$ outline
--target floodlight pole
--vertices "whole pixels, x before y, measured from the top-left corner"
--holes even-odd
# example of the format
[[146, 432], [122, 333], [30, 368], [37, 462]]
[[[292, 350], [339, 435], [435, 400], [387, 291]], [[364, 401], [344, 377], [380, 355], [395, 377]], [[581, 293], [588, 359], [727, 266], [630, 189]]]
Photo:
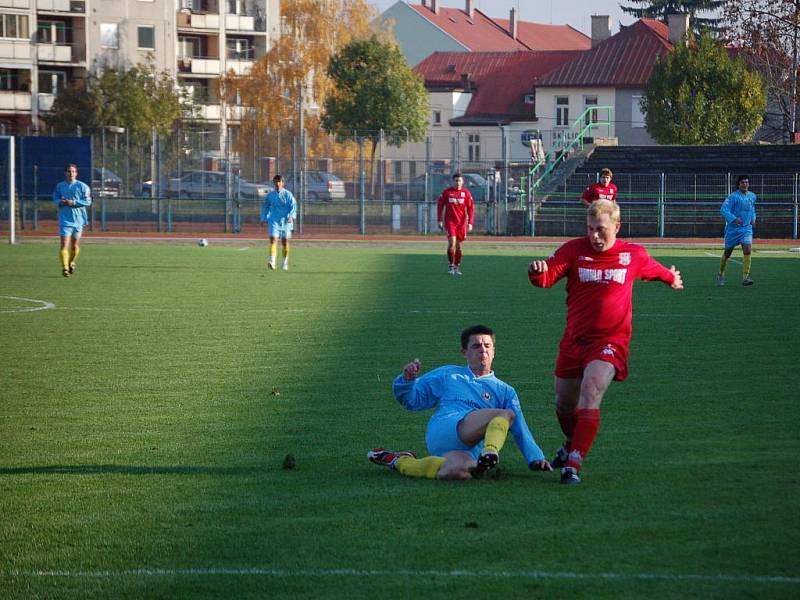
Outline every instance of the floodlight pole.
[[16, 242], [15, 219], [16, 206], [15, 205], [15, 172], [14, 168], [15, 162], [15, 145], [13, 136], [0, 136], [0, 139], [8, 140], [8, 171], [9, 193], [9, 244], [14, 245]]

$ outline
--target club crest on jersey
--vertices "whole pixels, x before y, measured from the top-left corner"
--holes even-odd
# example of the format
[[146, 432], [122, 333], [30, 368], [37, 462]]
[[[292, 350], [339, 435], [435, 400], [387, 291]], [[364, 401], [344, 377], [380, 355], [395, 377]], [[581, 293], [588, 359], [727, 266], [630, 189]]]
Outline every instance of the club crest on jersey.
[[603, 349], [601, 352], [602, 355], [607, 355], [612, 356], [616, 353], [612, 344], [607, 344]]
[[488, 392], [484, 392], [482, 396], [483, 400], [487, 402], [489, 402], [491, 399], [491, 394]]
[[625, 266], [630, 265], [631, 261], [631, 253], [629, 252], [621, 252], [619, 255], [619, 261], [621, 265]]

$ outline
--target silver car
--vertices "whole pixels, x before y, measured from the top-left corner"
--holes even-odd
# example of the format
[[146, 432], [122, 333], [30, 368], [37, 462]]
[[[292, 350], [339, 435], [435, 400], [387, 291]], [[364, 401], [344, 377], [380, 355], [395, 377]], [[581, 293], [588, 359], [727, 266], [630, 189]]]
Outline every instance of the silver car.
[[[169, 179], [167, 197], [198, 198], [226, 198], [226, 173], [217, 171], [187, 171], [182, 177]], [[274, 188], [264, 184], [257, 184], [249, 182], [236, 175], [231, 174], [231, 198], [240, 198], [262, 200]]]

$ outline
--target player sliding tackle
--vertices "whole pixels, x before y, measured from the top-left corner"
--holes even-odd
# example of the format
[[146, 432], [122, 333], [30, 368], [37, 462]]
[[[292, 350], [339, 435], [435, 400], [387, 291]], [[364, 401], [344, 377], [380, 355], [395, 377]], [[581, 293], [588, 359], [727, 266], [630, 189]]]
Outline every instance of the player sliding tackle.
[[407, 476], [434, 479], [463, 480], [481, 476], [498, 464], [500, 452], [510, 430], [530, 469], [552, 471], [525, 421], [517, 394], [513, 388], [496, 377], [491, 367], [495, 354], [495, 334], [489, 327], [475, 324], [461, 332], [461, 350], [467, 361], [467, 366], [443, 366], [420, 376], [422, 363], [417, 359], [405, 365], [402, 373], [394, 380], [393, 389], [396, 399], [407, 409], [417, 411], [433, 408], [437, 409], [429, 421], [426, 434], [426, 443], [431, 456], [418, 459], [414, 453], [406, 451], [394, 452], [381, 448], [368, 452], [369, 461], [392, 468]]
[[642, 246], [616, 239], [620, 224], [620, 210], [616, 203], [606, 200], [597, 200], [587, 208], [587, 235], [564, 243], [548, 260], [535, 260], [529, 264], [528, 274], [530, 282], [536, 287], [549, 288], [562, 278], [567, 277], [567, 323], [560, 345], [555, 367], [556, 414], [566, 439], [552, 462], [552, 467], [561, 468], [561, 484], [576, 484], [581, 482], [578, 474], [599, 430], [601, 401], [612, 380], [623, 381], [627, 378], [629, 346], [632, 332], [632, 295], [634, 279], [659, 280], [677, 290], [683, 289], [680, 272], [673, 266], [668, 269], [650, 257]]

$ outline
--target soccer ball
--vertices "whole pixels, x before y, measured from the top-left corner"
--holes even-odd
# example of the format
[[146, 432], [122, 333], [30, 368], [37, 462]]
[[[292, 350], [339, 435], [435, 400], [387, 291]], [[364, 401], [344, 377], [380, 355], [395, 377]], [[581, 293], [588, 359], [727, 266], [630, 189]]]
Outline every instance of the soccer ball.
[[204, 247], [208, 246], [208, 240], [204, 238], [202, 239], [201, 239], [197, 242], [199, 247]]

